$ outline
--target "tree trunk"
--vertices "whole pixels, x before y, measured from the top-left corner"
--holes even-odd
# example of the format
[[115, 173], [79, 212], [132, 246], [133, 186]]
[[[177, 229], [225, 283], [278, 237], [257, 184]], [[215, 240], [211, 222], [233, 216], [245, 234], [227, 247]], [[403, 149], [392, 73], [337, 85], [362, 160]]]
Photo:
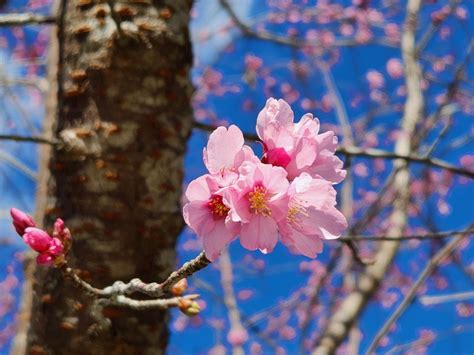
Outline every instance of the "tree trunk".
[[[79, 269], [82, 277], [97, 287], [103, 287], [117, 280], [127, 281], [136, 276], [147, 282], [163, 280], [175, 267], [175, 242], [183, 225], [179, 203], [181, 191], [185, 145], [192, 128], [192, 113], [190, 105], [192, 86], [188, 75], [193, 61], [187, 26], [192, 0], [133, 0], [117, 2], [65, 1], [60, 5], [58, 25], [59, 58], [56, 121], [53, 127], [54, 135], [65, 142], [64, 146], [52, 152], [45, 204], [45, 226], [51, 227], [57, 217], [63, 218], [73, 234], [73, 246], [68, 259], [70, 266]], [[26, 353], [39, 354], [162, 354], [167, 344], [167, 313], [157, 311], [138, 312], [121, 309], [104, 309], [101, 313], [111, 320], [110, 327], [102, 326], [92, 308], [92, 298], [82, 293], [61, 277], [57, 269], [36, 268], [33, 278], [33, 299], [26, 342]]]

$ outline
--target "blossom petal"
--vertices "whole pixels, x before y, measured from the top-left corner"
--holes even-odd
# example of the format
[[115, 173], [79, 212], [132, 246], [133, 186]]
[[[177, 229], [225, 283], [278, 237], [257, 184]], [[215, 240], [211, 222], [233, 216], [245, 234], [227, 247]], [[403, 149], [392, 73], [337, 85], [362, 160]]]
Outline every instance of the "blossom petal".
[[214, 219], [212, 213], [208, 207], [207, 202], [197, 201], [193, 201], [186, 204], [183, 208], [183, 216], [186, 223], [191, 229], [195, 231], [198, 236], [203, 236], [210, 232], [214, 226]]
[[224, 220], [220, 220], [215, 224], [213, 229], [203, 236], [203, 242], [205, 254], [207, 258], [211, 261], [216, 260], [219, 256], [222, 250], [233, 240], [235, 235], [225, 226]]
[[295, 124], [294, 129], [294, 133], [299, 136], [316, 136], [319, 132], [320, 127], [320, 123], [318, 119], [313, 117], [313, 115], [309, 113], [308, 113], [304, 115], [303, 115], [299, 122]]
[[289, 127], [293, 124], [294, 116], [293, 112], [291, 108], [287, 102], [281, 99], [277, 100], [273, 98], [269, 98], [266, 102], [265, 106], [258, 115], [257, 120], [257, 125], [256, 127], [257, 133], [260, 138], [265, 143], [267, 137], [271, 136], [267, 134], [266, 130], [272, 127], [283, 128]]
[[240, 235], [240, 240], [243, 247], [250, 250], [264, 249], [268, 252], [272, 252], [278, 240], [278, 230], [276, 222], [271, 217], [256, 215], [252, 217], [249, 223], [242, 224]]
[[29, 245], [29, 247], [36, 251], [41, 253], [47, 251], [51, 244], [52, 238], [44, 231], [40, 229], [33, 227], [29, 227], [25, 229], [25, 233], [23, 237], [24, 242]]
[[315, 164], [311, 167], [311, 171], [313, 175], [318, 175], [334, 183], [338, 183], [344, 180], [347, 173], [343, 168], [343, 162], [336, 156], [334, 155], [329, 157], [318, 157], [315, 162]]
[[185, 195], [188, 201], [206, 201], [210, 198], [211, 194], [210, 185], [212, 186], [212, 178], [208, 175], [203, 175], [192, 181], [188, 184]]
[[228, 169], [234, 168], [236, 157], [241, 151], [244, 144], [244, 139], [243, 134], [237, 126], [231, 125], [228, 129], [224, 127], [219, 127], [211, 133], [206, 149], [204, 149], [203, 155], [205, 164], [211, 174], [216, 174]]
[[339, 211], [335, 207], [324, 210], [308, 209], [309, 217], [310, 220], [314, 221], [315, 225], [317, 225], [322, 234], [325, 239], [335, 239], [339, 237], [347, 227], [347, 221], [344, 215]]
[[307, 235], [293, 228], [289, 227], [285, 229], [280, 227], [282, 243], [286, 245], [290, 250], [292, 252], [296, 254], [301, 254], [310, 258], [315, 258], [318, 254], [322, 252], [323, 248], [323, 244], [321, 238], [316, 235]]

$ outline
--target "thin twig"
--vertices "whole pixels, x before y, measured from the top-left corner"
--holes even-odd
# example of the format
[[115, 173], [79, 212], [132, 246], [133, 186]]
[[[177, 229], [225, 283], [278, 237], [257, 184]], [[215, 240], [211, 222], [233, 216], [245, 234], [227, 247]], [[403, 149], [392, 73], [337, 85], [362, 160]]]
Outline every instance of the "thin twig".
[[21, 13], [19, 14], [0, 14], [0, 27], [5, 26], [20, 26], [31, 25], [52, 24], [56, 24], [56, 17], [51, 15], [43, 15], [31, 13]]
[[[212, 132], [218, 127], [211, 124], [207, 124], [202, 122], [194, 121], [193, 125], [196, 128], [203, 131]], [[255, 134], [243, 132], [244, 139], [250, 142], [254, 142], [259, 140], [260, 138]]]
[[[286, 36], [282, 36], [265, 31], [262, 30], [256, 31], [239, 19], [233, 8], [230, 5], [228, 0], [219, 0], [220, 4], [229, 15], [234, 23], [242, 33], [244, 36], [258, 39], [296, 48], [307, 47], [318, 47], [323, 45], [319, 40], [314, 41], [310, 41], [300, 38], [290, 38]], [[338, 47], [339, 46], [359, 46], [362, 44], [357, 41], [352, 39], [339, 38], [334, 40], [332, 46]], [[396, 44], [385, 38], [374, 38], [365, 44], [377, 44], [390, 47], [396, 47]]]
[[201, 252], [196, 258], [192, 260], [187, 262], [179, 269], [170, 274], [170, 276], [162, 283], [160, 285], [163, 293], [169, 292], [175, 283], [184, 278], [186, 278], [192, 275], [198, 271], [208, 266], [211, 262], [205, 256], [204, 252]]
[[[228, 250], [227, 249], [222, 252], [219, 261], [221, 276], [221, 283], [224, 294], [224, 303], [228, 311], [228, 315], [230, 324], [230, 332], [235, 331], [246, 332], [242, 324], [241, 317], [234, 291], [233, 282], [233, 277], [232, 264]], [[236, 345], [232, 344], [232, 355], [243, 355], [244, 351], [241, 345]]]
[[0, 140], [9, 140], [19, 142], [28, 142], [41, 144], [58, 145], [61, 143], [59, 140], [54, 139], [50, 139], [42, 137], [34, 136], [27, 136], [8, 134], [0, 134]]
[[[421, 36], [417, 46], [416, 47], [416, 54], [419, 55], [425, 48], [426, 47], [433, 36], [444, 22], [447, 17], [448, 16], [444, 17], [442, 21], [431, 22], [428, 28]], [[459, 1], [460, 0], [451, 0], [448, 6], [449, 6], [449, 15], [451, 15], [454, 11], [458, 5]]]
[[160, 309], [164, 310], [175, 307], [178, 307], [181, 300], [185, 299], [192, 300], [199, 298], [199, 294], [192, 294], [180, 297], [176, 297], [164, 299], [142, 300], [136, 300], [123, 295], [119, 295], [111, 299], [104, 299], [100, 301], [104, 305], [110, 305], [129, 308], [131, 309], [138, 310]]
[[[348, 294], [338, 305], [329, 318], [326, 329], [322, 331], [312, 354], [334, 354], [337, 349], [347, 336], [350, 330], [373, 295], [378, 290], [379, 286], [389, 269], [399, 249], [400, 243], [387, 241], [381, 243], [375, 255], [375, 263], [366, 267], [359, 275], [355, 289]], [[407, 93], [401, 125], [401, 133], [395, 145], [395, 154], [402, 156], [409, 156], [413, 148], [412, 139], [417, 125], [423, 117], [424, 105], [424, 99], [421, 84], [422, 75], [420, 65], [417, 61], [415, 50], [415, 35], [419, 12], [422, 4], [420, 0], [408, 0], [406, 7], [407, 11], [401, 43]], [[389, 217], [389, 228], [387, 232], [389, 236], [402, 236], [408, 222], [407, 209], [409, 202], [409, 186], [410, 176], [407, 159], [397, 159], [394, 167], [399, 169], [394, 177], [393, 188], [398, 197], [393, 204], [393, 208]]]
[[96, 297], [105, 296], [109, 295], [104, 290], [96, 288], [91, 285], [85, 281], [71, 268], [64, 264], [60, 269], [65, 277], [71, 281], [79, 288], [80, 288], [88, 294]]
[[23, 173], [32, 180], [36, 182], [37, 176], [36, 172], [26, 165], [18, 160], [17, 158], [5, 152], [0, 150], [0, 160], [3, 160]]
[[372, 236], [350, 236], [342, 237], [338, 239], [334, 239], [334, 241], [342, 241], [346, 240], [359, 241], [397, 241], [420, 240], [424, 240], [441, 239], [451, 237], [455, 235], [463, 234], [467, 234], [467, 236], [474, 236], [474, 229], [469, 229], [464, 231], [449, 231], [434, 233], [414, 235], [410, 235], [393, 237], [384, 235]]
[[121, 295], [131, 294], [135, 292], [139, 292], [152, 297], [160, 297], [170, 292], [173, 285], [180, 280], [189, 276], [209, 265], [210, 261], [205, 256], [203, 252], [194, 259], [185, 263], [182, 267], [170, 274], [170, 276], [162, 283], [145, 283], [138, 278], [132, 279], [128, 284], [121, 281], [117, 281], [113, 284], [102, 289], [99, 289], [94, 287], [82, 279], [72, 269], [65, 266], [61, 268], [62, 272], [67, 276], [80, 288], [88, 293], [97, 297], [103, 297], [112, 298]]
[[423, 296], [419, 298], [420, 303], [421, 303], [426, 306], [428, 305], [432, 305], [449, 302], [456, 302], [470, 300], [474, 299], [474, 291], [470, 291], [466, 292], [463, 292], [445, 295], [427, 296]]
[[403, 300], [378, 332], [368, 348], [366, 354], [372, 354], [376, 349], [380, 341], [413, 301], [419, 288], [422, 286], [425, 281], [437, 267], [441, 261], [451, 254], [462, 241], [465, 235], [461, 235], [454, 238], [431, 258], [418, 278], [405, 296]]
[[451, 164], [440, 159], [416, 155], [418, 154], [401, 154], [374, 148], [368, 148], [364, 149], [356, 147], [339, 147], [337, 151], [340, 153], [352, 156], [359, 156], [374, 159], [380, 158], [392, 160], [402, 159], [408, 162], [425, 164], [434, 167], [450, 171], [454, 173], [472, 178], [474, 178], [474, 171], [468, 170]]
[[312, 319], [312, 312], [317, 305], [319, 300], [319, 296], [331, 274], [335, 270], [339, 263], [339, 259], [342, 253], [342, 248], [338, 247], [340, 248], [335, 249], [328, 262], [324, 274], [319, 281], [316, 287], [315, 286], [308, 296], [308, 300], [303, 314], [299, 333], [300, 337], [299, 338], [298, 353], [303, 354], [306, 352], [304, 347], [305, 343], [304, 342], [308, 332]]
[[[407, 353], [406, 350], [410, 350], [415, 348], [418, 346], [425, 346], [431, 344], [435, 340], [428, 337], [426, 338], [422, 337], [419, 339], [403, 344], [395, 345], [389, 350], [383, 353], [385, 355], [402, 354]], [[467, 332], [474, 332], [474, 326], [467, 326], [459, 325], [454, 327], [449, 331], [436, 334], [436, 341], [440, 341], [448, 338], [452, 339], [454, 334], [457, 334]]]
[[[410, 163], [418, 163], [450, 171], [456, 174], [474, 178], [474, 171], [465, 169], [461, 167], [456, 166], [441, 159], [418, 155], [419, 154], [402, 154], [375, 148], [363, 148], [352, 146], [341, 146], [336, 149], [336, 152], [347, 156], [362, 157], [374, 159], [403, 160]], [[206, 131], [211, 132], [218, 127], [200, 122], [194, 122], [194, 127]], [[245, 139], [249, 141], [258, 141], [259, 139], [257, 135], [249, 133], [243, 133]]]
[[[354, 146], [354, 141], [353, 134], [346, 108], [336, 84], [331, 71], [328, 65], [318, 60], [316, 62], [318, 67], [322, 74], [323, 80], [334, 105], [337, 120], [341, 129], [344, 144], [348, 146]], [[351, 163], [350, 157], [346, 160], [347, 170], [347, 174], [342, 187], [342, 213], [350, 220], [353, 214], [353, 185], [352, 172], [349, 168]], [[352, 253], [354, 259], [358, 264], [363, 265], [371, 262], [361, 259], [357, 246], [350, 240], [343, 241]]]

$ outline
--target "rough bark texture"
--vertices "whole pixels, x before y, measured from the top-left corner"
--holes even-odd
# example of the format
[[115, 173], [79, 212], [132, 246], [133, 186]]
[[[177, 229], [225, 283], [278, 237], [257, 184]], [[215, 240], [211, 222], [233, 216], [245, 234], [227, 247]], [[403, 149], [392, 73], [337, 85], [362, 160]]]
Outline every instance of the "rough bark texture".
[[[51, 226], [57, 216], [63, 218], [73, 234], [73, 246], [69, 261], [70, 266], [80, 269], [81, 276], [95, 286], [103, 287], [118, 279], [126, 281], [136, 276], [147, 282], [162, 281], [172, 270], [175, 264], [175, 241], [183, 225], [179, 206], [185, 146], [192, 127], [190, 100], [192, 88], [189, 78], [192, 56], [187, 24], [192, 0], [165, 0], [159, 1], [131, 0], [115, 2], [64, 1], [60, 9], [59, 30], [58, 108], [54, 134], [66, 142], [63, 148], [52, 153], [44, 225]], [[103, 314], [112, 321], [109, 328], [100, 328], [91, 313], [91, 298], [64, 281], [57, 270], [40, 268], [35, 271], [33, 302], [27, 341], [27, 353], [46, 354], [162, 354], [167, 344], [167, 313], [157, 311], [137, 312], [120, 309], [105, 309]]]

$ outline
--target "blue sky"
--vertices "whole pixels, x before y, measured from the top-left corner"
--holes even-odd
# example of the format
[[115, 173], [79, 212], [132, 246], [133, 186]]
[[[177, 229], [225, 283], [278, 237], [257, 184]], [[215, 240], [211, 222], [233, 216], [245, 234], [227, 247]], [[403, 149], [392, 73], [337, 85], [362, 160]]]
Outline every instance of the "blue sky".
[[[238, 124], [243, 131], [253, 132], [257, 114], [267, 98], [262, 77], [256, 77], [255, 86], [247, 85], [243, 80], [245, 72], [244, 60], [246, 55], [258, 55], [277, 83], [270, 91], [276, 97], [283, 96], [281, 84], [287, 83], [299, 90], [300, 96], [293, 104], [296, 118], [306, 113], [301, 104], [304, 97], [320, 100], [325, 93], [325, 86], [310, 57], [294, 49], [256, 39], [242, 37], [238, 30], [222, 31], [229, 19], [216, 0], [197, 0], [192, 27], [196, 65], [192, 76], [197, 83], [205, 69], [211, 68], [222, 74], [222, 85], [232, 89], [222, 95], [208, 95], [201, 107], [213, 113], [218, 119]], [[281, 244], [272, 254], [267, 255], [246, 251], [235, 242], [229, 247], [235, 270], [235, 287], [238, 291], [253, 290], [252, 298], [238, 301], [244, 319], [276, 305], [306, 284], [309, 274], [299, 271], [302, 262], [308, 261], [305, 257], [291, 255]], [[0, 242], [0, 259], [4, 266], [12, 265], [16, 275], [21, 278], [20, 263], [14, 255], [24, 247], [11, 228], [7, 213], [8, 208], [15, 206], [31, 212], [34, 203], [36, 160], [36, 145], [0, 141]], [[187, 322], [177, 311], [173, 311], [169, 354], [206, 354], [212, 346], [221, 343], [227, 347], [226, 334], [228, 327], [226, 310], [223, 304], [218, 269], [212, 265], [192, 278], [190, 287], [201, 294], [207, 305], [200, 318], [192, 320], [181, 330], [182, 321]], [[416, 300], [400, 320], [395, 331], [390, 334], [391, 343], [383, 351], [397, 345], [417, 340], [419, 329], [432, 329], [438, 336], [427, 352], [433, 354], [470, 354], [474, 351], [472, 318], [457, 317], [455, 302], [426, 307]], [[388, 58], [400, 58], [400, 49], [369, 45], [361, 47], [341, 49], [339, 62], [331, 69], [351, 121], [377, 105], [366, 99], [360, 106], [352, 107], [348, 104], [358, 95], [367, 96], [369, 90], [365, 77], [368, 70], [375, 69], [383, 72]], [[0, 86], [0, 133], [31, 134], [32, 129], [40, 130], [43, 109], [31, 96], [31, 92], [18, 84], [9, 89], [19, 102], [12, 100], [4, 86]], [[471, 199], [474, 194], [474, 185], [457, 180], [444, 199], [453, 206], [451, 212], [444, 216], [432, 211], [441, 197], [435, 194], [421, 208], [439, 230], [462, 229], [472, 222], [474, 215]], [[462, 61], [469, 38], [473, 35], [474, 20], [471, 14], [465, 22], [450, 19], [446, 22], [454, 33], [447, 41], [434, 36], [427, 49], [430, 55], [452, 55], [456, 63]], [[458, 111], [453, 117], [453, 125], [445, 139], [435, 152], [436, 156], [458, 165], [460, 157], [473, 149], [473, 142], [458, 149], [449, 148], [449, 142], [467, 132], [473, 132], [472, 117]], [[400, 302], [400, 290], [395, 287], [392, 291], [399, 299], [387, 309], [372, 301], [362, 316], [360, 326], [364, 335], [361, 345], [362, 350], [367, 347], [376, 331]], [[426, 241], [422, 246], [415, 249], [404, 248], [398, 257], [396, 263], [402, 274], [413, 277], [421, 271], [435, 247]], [[450, 286], [444, 290], [435, 289], [431, 278], [426, 293], [432, 295], [472, 290], [474, 283], [458, 266], [451, 265], [439, 269], [437, 276], [449, 278]], [[188, 144], [185, 183], [205, 172], [200, 155], [207, 140], [207, 133], [195, 130]], [[367, 128], [379, 130], [377, 146], [388, 150], [393, 149], [393, 142], [389, 138], [389, 132], [398, 125], [400, 113], [391, 111], [373, 121]], [[239, 17], [249, 25], [264, 21], [269, 10], [263, 1], [244, 0], [234, 6]], [[26, 71], [23, 65], [15, 62], [7, 48], [0, 51], [0, 77], [21, 77]], [[196, 255], [195, 237], [188, 229], [180, 235], [179, 253], [181, 263]], [[385, 91], [392, 103], [403, 103], [404, 98], [395, 93], [402, 83], [402, 79], [386, 80]], [[308, 78], [300, 81], [288, 67], [288, 62], [298, 60], [310, 68]], [[316, 109], [312, 112], [321, 120], [323, 127], [337, 123], [335, 113]], [[290, 354], [298, 350], [298, 338], [286, 342], [273, 335], [278, 344]], [[446, 3], [440, 0], [437, 5], [426, 5], [421, 17], [421, 27], [430, 23], [430, 12]], [[371, 162], [357, 158], [353, 163], [364, 162], [369, 169], [369, 178], [382, 179], [387, 176], [387, 170], [377, 174]], [[434, 84], [427, 93], [427, 111], [435, 109], [435, 97], [441, 90]], [[473, 247], [469, 245], [459, 253], [461, 260], [472, 267]], [[359, 189], [369, 189], [368, 178], [356, 177], [354, 191], [357, 199]], [[0, 330], [9, 324], [14, 316], [15, 306], [11, 312], [0, 318]], [[268, 25], [267, 30], [282, 34], [287, 31], [287, 25]], [[26, 30], [28, 41], [34, 41], [39, 29], [33, 26]], [[318, 260], [324, 265], [334, 244], [329, 244]], [[250, 337], [246, 350], [255, 342], [262, 342], [254, 331], [249, 331]], [[449, 81], [453, 72], [448, 70], [437, 75], [437, 79]], [[268, 316], [256, 324], [254, 329], [263, 330], [269, 321]], [[474, 64], [470, 63], [466, 71], [467, 78], [474, 80]], [[462, 0], [462, 6], [474, 14], [474, 3]], [[320, 303], [328, 305], [332, 295], [322, 292]], [[218, 332], [213, 326], [216, 320], [223, 321], [224, 329]], [[297, 318], [292, 313], [288, 324], [297, 329]], [[6, 277], [8, 268], [0, 267], [0, 281]], [[10, 32], [0, 28], [0, 33], [13, 41]], [[423, 167], [412, 166], [414, 175], [422, 173]], [[210, 40], [201, 41], [203, 30], [209, 35]], [[341, 275], [332, 282], [334, 286], [341, 284]], [[419, 220], [411, 219], [412, 226], [421, 225]], [[402, 17], [396, 16], [391, 20], [400, 24]], [[303, 33], [309, 25], [297, 25]], [[242, 108], [246, 102], [252, 103], [247, 111]], [[367, 137], [356, 137], [361, 145]], [[429, 64], [422, 59], [423, 65], [430, 72]], [[32, 124], [24, 123], [23, 116], [28, 117]], [[14, 5], [20, 8], [25, 4], [15, 1]], [[18, 296], [21, 288], [16, 288], [13, 295]], [[265, 353], [273, 350], [263, 344]], [[0, 352], [7, 353], [7, 344]], [[346, 6], [350, 1], [338, 1]], [[265, 264], [263, 270], [255, 266]], [[382, 2], [374, 1], [374, 7]], [[273, 316], [282, 316], [279, 311]]]

